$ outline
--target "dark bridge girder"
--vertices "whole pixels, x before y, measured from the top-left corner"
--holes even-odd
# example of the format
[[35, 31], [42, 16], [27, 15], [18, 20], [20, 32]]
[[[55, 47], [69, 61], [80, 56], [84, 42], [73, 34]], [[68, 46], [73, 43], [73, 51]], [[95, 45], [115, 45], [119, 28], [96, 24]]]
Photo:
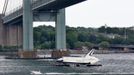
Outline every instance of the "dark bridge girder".
[[53, 0], [53, 1], [47, 4], [43, 5], [42, 5], [39, 7], [34, 10], [57, 10], [68, 7], [69, 6], [82, 2], [87, 0]]
[[[54, 10], [52, 11], [56, 11], [60, 9], [65, 8], [72, 5], [79, 3], [83, 1], [87, 1], [85, 0], [38, 0], [34, 2], [32, 6], [32, 10], [35, 11], [40, 12], [44, 12], [44, 11], [48, 12]], [[23, 12], [21, 11], [24, 9], [21, 8], [16, 11], [4, 17], [3, 16], [4, 24], [12, 24], [17, 23], [22, 21], [22, 18], [21, 20]], [[17, 22], [16, 20], [17, 18]], [[13, 15], [15, 16], [12, 16]]]

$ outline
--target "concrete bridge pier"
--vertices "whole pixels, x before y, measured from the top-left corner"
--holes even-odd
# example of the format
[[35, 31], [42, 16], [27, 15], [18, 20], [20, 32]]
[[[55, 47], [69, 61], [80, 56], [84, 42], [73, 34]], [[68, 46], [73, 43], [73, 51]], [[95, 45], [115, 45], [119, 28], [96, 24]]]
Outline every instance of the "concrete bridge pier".
[[33, 44], [33, 13], [32, 9], [31, 0], [23, 0], [23, 50], [19, 51], [19, 54], [20, 58], [35, 58], [36, 56], [36, 52], [32, 49], [34, 49]]
[[12, 47], [12, 46], [20, 48], [22, 44], [22, 28], [21, 30], [22, 26], [20, 25], [4, 25], [4, 32], [3, 30], [4, 34], [2, 35], [6, 37], [2, 38], [6, 40], [4, 40], [5, 42], [5, 46], [7, 46]]
[[22, 45], [22, 25], [17, 25], [19, 24], [13, 25], [4, 25], [3, 23], [2, 16], [0, 13], [0, 45], [3, 47], [13, 47], [20, 48]]
[[69, 54], [69, 53], [66, 49], [66, 31], [65, 18], [65, 9], [62, 9], [58, 11], [56, 17], [56, 50], [52, 52], [52, 57], [55, 58], [59, 58], [63, 56], [68, 56]]
[[57, 12], [56, 21], [56, 49], [59, 49], [57, 50], [62, 49], [66, 49], [66, 32], [65, 19], [65, 9], [62, 9]]
[[28, 51], [26, 50], [31, 51], [33, 50], [33, 15], [31, 1], [29, 0], [23, 0], [23, 50], [24, 50]]
[[2, 31], [4, 31], [4, 27], [2, 17], [4, 15], [0, 14], [0, 46], [4, 46], [4, 42], [3, 39], [4, 35], [3, 37], [4, 32]]

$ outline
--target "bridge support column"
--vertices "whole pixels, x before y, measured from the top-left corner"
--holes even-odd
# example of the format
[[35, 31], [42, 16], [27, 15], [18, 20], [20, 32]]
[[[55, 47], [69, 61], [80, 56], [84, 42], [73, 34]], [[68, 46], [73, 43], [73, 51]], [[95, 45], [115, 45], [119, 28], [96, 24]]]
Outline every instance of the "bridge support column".
[[7, 26], [3, 24], [2, 16], [4, 15], [0, 14], [0, 46], [4, 46], [2, 47], [7, 46]]
[[[59, 58], [63, 56], [68, 56], [69, 52], [67, 51], [65, 51], [66, 49], [66, 32], [65, 19], [65, 9], [62, 9], [57, 12], [56, 21], [56, 48], [57, 50], [52, 52], [52, 58]], [[60, 50], [64, 50], [64, 51], [62, 51]]]
[[23, 0], [23, 50], [27, 50], [30, 51], [28, 50], [32, 51], [33, 49], [33, 15], [32, 11], [31, 0]]
[[4, 32], [3, 34], [3, 27], [4, 29], [3, 25], [4, 27], [2, 19], [2, 14], [0, 14], [0, 46], [1, 46], [5, 45], [3, 43], [3, 39], [5, 41], [3, 38], [4, 34], [3, 36]]
[[57, 12], [56, 21], [56, 49], [59, 49], [57, 50], [62, 49], [66, 49], [66, 32], [65, 19], [65, 9], [62, 9]]
[[21, 51], [19, 52], [19, 56], [22, 58], [35, 58], [36, 56], [35, 52], [33, 50], [33, 14], [32, 9], [31, 0], [23, 0], [23, 51]]

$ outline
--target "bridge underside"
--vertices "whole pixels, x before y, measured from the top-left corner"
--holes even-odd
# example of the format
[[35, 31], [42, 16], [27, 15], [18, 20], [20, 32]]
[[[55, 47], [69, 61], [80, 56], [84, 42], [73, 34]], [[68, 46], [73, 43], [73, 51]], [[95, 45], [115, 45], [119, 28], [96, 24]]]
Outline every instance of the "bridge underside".
[[[32, 6], [29, 5], [31, 4], [29, 0], [23, 0], [23, 5], [24, 5], [23, 9], [21, 8], [12, 13], [11, 14], [4, 17], [3, 18], [3, 23], [1, 19], [1, 23], [0, 25], [2, 28], [0, 31], [2, 30], [2, 33], [1, 31], [0, 35], [5, 35], [2, 37], [0, 37], [0, 45], [7, 46], [22, 46], [23, 44], [23, 51], [26, 51], [28, 54], [27, 50], [28, 51], [33, 51], [33, 33], [32, 22], [35, 21], [55, 21], [56, 25], [56, 49], [66, 49], [66, 37], [65, 20], [65, 8], [72, 5], [79, 3], [86, 0], [38, 0], [32, 4]], [[19, 54], [21, 55], [25, 55], [23, 52]], [[2, 38], [3, 40], [3, 41], [1, 40]]]
[[79, 3], [83, 1], [86, 1], [84, 0], [50, 0], [51, 2], [50, 3], [38, 6], [35, 10], [57, 10], [68, 7], [69, 6]]
[[[48, 12], [55, 13], [55, 11], [58, 11], [60, 9], [65, 8], [72, 5], [79, 3], [83, 1], [87, 1], [85, 0], [38, 0], [34, 2], [32, 6], [32, 11], [33, 9], [34, 13], [43, 13], [41, 12], [45, 13]], [[4, 24], [7, 24], [5, 25], [9, 24], [10, 24], [10, 25], [15, 23], [20, 22], [23, 20], [19, 18], [22, 18], [23, 12], [22, 14], [23, 10], [21, 7], [20, 10], [19, 8], [16, 12], [15, 10], [13, 14], [12, 12], [11, 14], [6, 16], [3, 18], [4, 22]]]
[[[33, 3], [31, 7], [31, 1], [29, 0], [23, 0], [23, 8], [21, 8], [8, 15], [7, 15], [1, 19], [1, 15], [0, 18], [0, 45], [5, 46], [16, 46], [18, 47], [23, 45], [23, 47], [21, 51], [19, 52], [19, 56], [22, 58], [27, 58], [36, 57], [36, 52], [34, 52], [33, 41], [33, 21], [55, 21], [56, 25], [56, 49], [58, 50], [62, 49], [66, 49], [66, 37], [65, 14], [65, 8], [72, 5], [79, 3], [86, 0], [37, 0], [34, 2]], [[2, 35], [4, 36], [1, 36]], [[27, 56], [28, 55], [30, 56]]]

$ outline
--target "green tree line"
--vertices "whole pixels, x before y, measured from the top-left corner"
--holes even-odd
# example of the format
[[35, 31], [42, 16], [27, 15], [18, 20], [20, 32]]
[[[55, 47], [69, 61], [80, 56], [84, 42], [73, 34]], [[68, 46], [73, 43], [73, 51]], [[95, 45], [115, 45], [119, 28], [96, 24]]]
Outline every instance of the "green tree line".
[[[69, 49], [78, 49], [82, 47], [82, 46], [86, 46], [90, 48], [91, 48], [95, 45], [97, 45], [101, 44], [102, 46], [106, 46], [102, 44], [122, 44], [129, 45], [134, 44], [134, 34], [133, 36], [134, 31], [130, 28], [121, 28], [113, 27], [115, 28], [109, 27], [107, 27], [103, 26], [99, 28], [90, 28], [78, 27], [76, 28], [72, 27], [68, 27], [67, 25], [66, 29], [66, 33], [67, 47]], [[49, 26], [44, 26], [46, 25], [42, 26], [34, 27], [34, 44], [35, 48], [40, 49], [54, 49], [55, 47], [55, 27]]]

